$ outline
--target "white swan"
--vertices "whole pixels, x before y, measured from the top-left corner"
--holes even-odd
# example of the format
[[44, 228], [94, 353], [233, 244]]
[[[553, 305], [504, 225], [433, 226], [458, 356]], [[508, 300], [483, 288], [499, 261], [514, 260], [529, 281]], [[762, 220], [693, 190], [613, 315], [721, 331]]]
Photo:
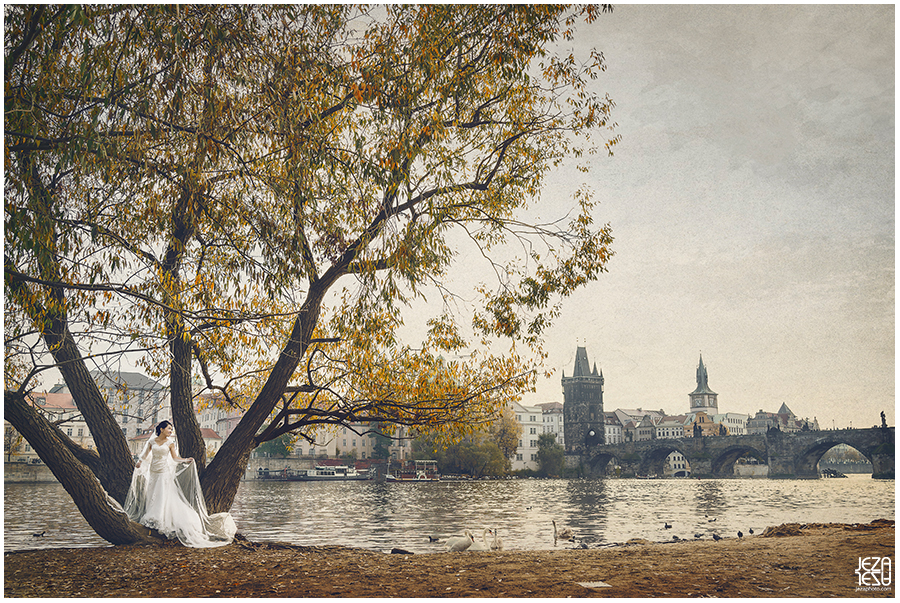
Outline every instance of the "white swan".
[[485, 528], [482, 535], [482, 542], [474, 542], [465, 550], [470, 551], [487, 551], [491, 550], [491, 545], [487, 541], [486, 537], [489, 532], [493, 533], [491, 529]]
[[465, 530], [463, 536], [452, 536], [447, 539], [446, 543], [448, 552], [463, 551], [468, 549], [474, 543], [474, 536], [469, 530]]
[[554, 544], [558, 540], [569, 540], [574, 541], [575, 537], [575, 533], [573, 529], [569, 527], [564, 527], [557, 531], [557, 526], [555, 520], [553, 520], [554, 534]]
[[499, 536], [498, 531], [495, 527], [493, 530], [494, 539], [490, 546], [490, 550], [503, 550], [503, 545], [502, 540]]

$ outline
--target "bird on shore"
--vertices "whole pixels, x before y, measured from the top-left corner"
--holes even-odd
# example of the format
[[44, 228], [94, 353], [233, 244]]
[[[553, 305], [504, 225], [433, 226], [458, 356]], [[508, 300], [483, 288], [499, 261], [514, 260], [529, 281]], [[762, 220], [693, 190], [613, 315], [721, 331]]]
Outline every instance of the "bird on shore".
[[749, 534], [752, 535], [754, 534], [754, 531], [751, 527], [749, 530]]
[[740, 540], [743, 536], [743, 533], [740, 531], [739, 532], [738, 530], [737, 535]]
[[47, 530], [45, 530], [40, 533], [35, 533], [31, 535], [34, 537], [42, 537], [45, 535], [46, 531]]
[[493, 530], [494, 539], [490, 546], [490, 550], [503, 550], [503, 543], [501, 538], [499, 536], [498, 531], [495, 527]]
[[677, 542], [681, 540], [680, 539], [677, 535], [673, 535], [673, 541]]
[[672, 525], [667, 523], [664, 523], [664, 529], [671, 529], [672, 527]]
[[474, 537], [469, 530], [465, 530], [463, 536], [453, 536], [448, 538], [446, 542], [447, 550], [449, 552], [455, 552], [467, 550], [474, 542]]
[[484, 528], [482, 536], [482, 542], [474, 541], [465, 551], [487, 551], [491, 550], [491, 544], [487, 540], [487, 534], [489, 533], [493, 534], [492, 530], [488, 528]]
[[712, 537], [717, 542], [723, 538], [719, 536], [720, 535], [714, 533]]

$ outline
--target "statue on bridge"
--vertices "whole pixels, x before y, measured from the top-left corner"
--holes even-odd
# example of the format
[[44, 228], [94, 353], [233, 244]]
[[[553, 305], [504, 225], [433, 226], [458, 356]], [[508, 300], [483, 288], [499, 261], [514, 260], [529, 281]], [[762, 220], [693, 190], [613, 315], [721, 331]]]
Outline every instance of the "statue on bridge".
[[881, 411], [881, 427], [885, 430], [888, 426], [886, 420], [886, 416], [884, 411]]

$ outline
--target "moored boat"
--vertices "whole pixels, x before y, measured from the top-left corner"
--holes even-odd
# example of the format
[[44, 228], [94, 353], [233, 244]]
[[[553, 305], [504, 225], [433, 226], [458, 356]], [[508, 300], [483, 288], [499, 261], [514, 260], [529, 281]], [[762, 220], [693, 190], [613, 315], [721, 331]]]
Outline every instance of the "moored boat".
[[344, 466], [317, 466], [313, 469], [298, 473], [297, 478], [300, 481], [325, 481], [348, 480], [365, 480], [373, 478], [368, 471], [360, 472], [354, 467]]
[[395, 471], [392, 467], [385, 475], [385, 480], [391, 482], [407, 482], [440, 481], [440, 476], [437, 469], [437, 461], [433, 460], [416, 460], [411, 462], [409, 461], [399, 463], [399, 466]]
[[368, 480], [374, 478], [367, 469], [361, 472], [354, 467], [342, 466], [317, 466], [313, 469], [295, 471], [291, 469], [286, 469], [275, 471], [264, 470], [260, 469], [258, 473], [258, 478], [279, 481], [339, 481]]

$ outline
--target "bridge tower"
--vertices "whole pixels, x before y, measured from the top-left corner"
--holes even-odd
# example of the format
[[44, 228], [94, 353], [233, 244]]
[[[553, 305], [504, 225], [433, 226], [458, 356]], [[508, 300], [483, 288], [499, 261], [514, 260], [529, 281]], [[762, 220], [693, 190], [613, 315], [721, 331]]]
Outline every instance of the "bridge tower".
[[719, 414], [717, 400], [717, 394], [710, 389], [708, 385], [708, 376], [706, 367], [704, 365], [701, 353], [699, 364], [697, 371], [697, 388], [689, 395], [690, 401], [690, 412], [695, 413], [701, 411], [706, 413], [710, 416]]
[[588, 360], [587, 352], [584, 347], [578, 347], [576, 351], [575, 366], [571, 377], [566, 377], [564, 371], [561, 379], [564, 397], [564, 436], [566, 453], [579, 455], [584, 453], [592, 446], [605, 444], [605, 423], [603, 411], [603, 390], [604, 378], [601, 371], [599, 375], [595, 364], [591, 370]]

